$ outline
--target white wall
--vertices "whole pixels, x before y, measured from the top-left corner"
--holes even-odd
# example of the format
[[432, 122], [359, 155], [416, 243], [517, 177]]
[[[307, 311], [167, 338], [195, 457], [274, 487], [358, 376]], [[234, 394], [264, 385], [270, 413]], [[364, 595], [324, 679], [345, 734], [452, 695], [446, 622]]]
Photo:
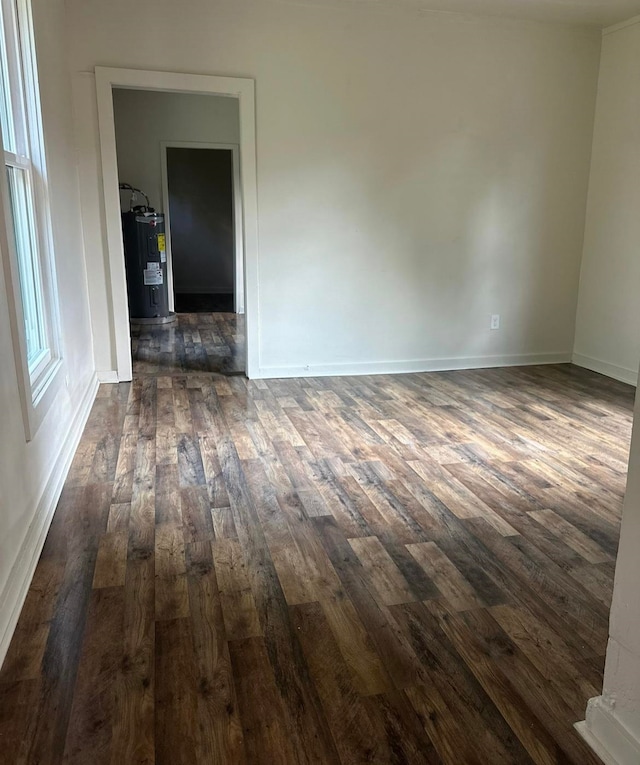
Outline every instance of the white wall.
[[[576, 329], [575, 362], [635, 384], [640, 360], [640, 301], [637, 296], [640, 279], [640, 85], [637, 78], [640, 68], [640, 19], [604, 35], [598, 93], [588, 207]], [[640, 397], [637, 397], [627, 486], [617, 562], [603, 690], [602, 695], [589, 701], [585, 722], [580, 725], [580, 731], [608, 765], [636, 765], [640, 760], [640, 556]]]
[[239, 120], [237, 99], [227, 97], [120, 89], [114, 89], [114, 104], [119, 176], [120, 180], [141, 188], [149, 195], [151, 204], [157, 211], [163, 211], [161, 167], [161, 141], [216, 143], [239, 143]]
[[[99, 233], [88, 244], [96, 342], [102, 370], [114, 362], [112, 331], [103, 307], [109, 302], [96, 174], [97, 138], [90, 73], [95, 64], [255, 77], [256, 83], [260, 257], [259, 262], [260, 366], [264, 375], [399, 369], [569, 358], [572, 350], [600, 44], [598, 31], [450, 15], [391, 12], [353, 5], [333, 8], [262, 2], [255, 4], [190, 0], [188, 7], [176, 2], [68, 0], [72, 69], [78, 85], [77, 115], [83, 142], [82, 173], [87, 189], [86, 231]], [[502, 314], [502, 330], [488, 331], [490, 313]]]
[[37, 558], [38, 544], [52, 512], [68, 461], [94, 393], [94, 371], [86, 276], [83, 255], [79, 193], [74, 151], [70, 84], [67, 72], [64, 4], [62, 0], [34, 0], [33, 7], [40, 76], [41, 96], [49, 175], [54, 240], [60, 300], [64, 362], [63, 373], [67, 379], [33, 440], [26, 444], [9, 324], [6, 284], [0, 267], [0, 446], [0, 663], [8, 646], [8, 640]]
[[640, 280], [640, 108], [640, 22], [604, 35], [598, 93], [583, 261], [581, 274], [575, 345], [576, 363], [635, 384], [640, 360], [640, 304], [636, 288]]
[[640, 467], [640, 397], [636, 397], [635, 418], [629, 465], [628, 482], [625, 499], [610, 621], [610, 634], [606, 662], [602, 696], [590, 700], [585, 723], [578, 727], [607, 765], [636, 765], [640, 760], [640, 600], [639, 593], [640, 571]]

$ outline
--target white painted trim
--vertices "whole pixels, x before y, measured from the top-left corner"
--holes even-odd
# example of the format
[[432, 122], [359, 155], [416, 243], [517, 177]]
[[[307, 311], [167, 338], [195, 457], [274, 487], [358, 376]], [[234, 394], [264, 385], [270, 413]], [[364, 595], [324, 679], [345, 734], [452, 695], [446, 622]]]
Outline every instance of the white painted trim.
[[599, 696], [589, 700], [586, 715], [586, 720], [575, 724], [576, 730], [606, 765], [637, 765], [640, 761], [640, 742], [631, 733], [616, 717], [614, 712], [603, 697]]
[[620, 381], [637, 387], [638, 379], [638, 371], [636, 371], [580, 354], [574, 353], [571, 360], [576, 365], [591, 370]]
[[[240, 179], [239, 145], [235, 143], [216, 143], [173, 141], [161, 141], [161, 172], [163, 207], [165, 218], [168, 281], [170, 310], [174, 310], [174, 293], [170, 222], [170, 214], [167, 163], [167, 148], [185, 148], [230, 150], [232, 154], [232, 189], [233, 201], [234, 249], [234, 271], [235, 275], [234, 294], [234, 309], [235, 313], [243, 314], [245, 302], [244, 297], [244, 264], [242, 208], [242, 195]], [[199, 291], [195, 287], [194, 292]]]
[[[36, 380], [30, 373], [27, 358], [26, 334], [20, 283], [20, 270], [13, 229], [13, 217], [10, 207], [10, 199], [6, 173], [0, 179], [0, 251], [6, 254], [1, 258], [5, 276], [7, 301], [9, 310], [9, 327], [13, 345], [14, 357], [26, 442], [31, 441], [61, 388], [62, 383], [57, 298], [57, 290], [53, 276], [55, 271], [48, 232], [47, 213], [39, 205], [35, 207], [37, 233], [39, 238], [38, 257], [39, 266], [42, 270], [42, 291], [44, 302], [45, 321], [49, 343], [49, 361]], [[30, 168], [30, 182], [34, 181], [35, 175]], [[38, 197], [40, 192], [38, 182]]]
[[571, 359], [571, 353], [561, 353], [525, 354], [516, 355], [444, 358], [381, 362], [364, 362], [309, 365], [305, 366], [266, 367], [260, 368], [256, 377], [264, 379], [323, 376], [351, 376], [446, 371], [470, 369], [569, 363]]
[[637, 15], [625, 21], [606, 27], [602, 31], [602, 35], [605, 36], [616, 32], [639, 23], [640, 23], [640, 15]]
[[166, 149], [167, 147], [165, 142], [160, 141], [160, 155], [162, 198], [163, 212], [164, 216], [166, 240], [165, 245], [167, 264], [168, 307], [171, 312], [175, 311], [175, 299], [173, 275], [173, 262], [171, 236], [169, 199], [168, 186], [168, 179]]
[[621, 763], [613, 758], [610, 753], [604, 749], [600, 741], [593, 736], [588, 727], [585, 720], [574, 724], [574, 727], [578, 733], [602, 761], [606, 765], [621, 765]]
[[132, 380], [132, 360], [130, 346], [130, 333], [126, 277], [121, 227], [121, 204], [120, 199], [112, 90], [113, 82], [96, 67], [96, 88], [101, 152], [106, 228], [112, 313], [118, 374], [124, 380]]
[[41, 553], [63, 486], [98, 390], [98, 379], [94, 375], [85, 392], [54, 465], [49, 478], [36, 508], [30, 525], [6, 584], [0, 596], [0, 667], [4, 660]]
[[119, 383], [118, 373], [117, 370], [107, 370], [99, 371], [96, 372], [98, 381], [101, 384], [110, 384]]
[[255, 84], [253, 79], [157, 71], [96, 67], [95, 72], [101, 154], [108, 256], [110, 271], [110, 286], [118, 377], [120, 381], [132, 380], [132, 364], [124, 256], [121, 232], [120, 204], [112, 87], [172, 92], [203, 93], [237, 98], [239, 103], [240, 141], [240, 175], [243, 203], [243, 244], [245, 268], [244, 285], [246, 320], [246, 377], [255, 377], [259, 368], [259, 275], [255, 95]]

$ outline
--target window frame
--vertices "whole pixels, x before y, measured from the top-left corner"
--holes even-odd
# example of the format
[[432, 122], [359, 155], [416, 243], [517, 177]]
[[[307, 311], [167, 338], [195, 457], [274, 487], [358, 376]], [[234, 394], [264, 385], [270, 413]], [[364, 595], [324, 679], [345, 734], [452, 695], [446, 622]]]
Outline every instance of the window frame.
[[[3, 259], [10, 318], [10, 324], [26, 439], [32, 439], [61, 386], [62, 354], [58, 299], [45, 153], [33, 20], [30, 0], [0, 0], [1, 21], [6, 42], [7, 75], [11, 94], [12, 122], [16, 125], [15, 152], [6, 151], [0, 134], [0, 146], [5, 162], [5, 171], [0, 179], [0, 251], [6, 255]], [[14, 234], [14, 225], [6, 167], [15, 167], [24, 172], [30, 217], [30, 237], [36, 251], [34, 258], [38, 273], [38, 324], [43, 333], [45, 346], [30, 367], [27, 351], [26, 329], [20, 281], [20, 265]]]

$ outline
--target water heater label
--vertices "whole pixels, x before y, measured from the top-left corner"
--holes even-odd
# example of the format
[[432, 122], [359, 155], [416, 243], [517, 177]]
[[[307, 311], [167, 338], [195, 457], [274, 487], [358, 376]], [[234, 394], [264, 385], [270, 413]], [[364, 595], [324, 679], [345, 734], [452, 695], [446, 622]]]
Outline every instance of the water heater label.
[[160, 262], [147, 262], [147, 267], [143, 272], [144, 285], [148, 286], [163, 285], [163, 275]]
[[162, 263], [166, 263], [166, 238], [165, 234], [158, 234], [157, 240], [158, 246], [158, 250], [160, 254], [160, 258]]

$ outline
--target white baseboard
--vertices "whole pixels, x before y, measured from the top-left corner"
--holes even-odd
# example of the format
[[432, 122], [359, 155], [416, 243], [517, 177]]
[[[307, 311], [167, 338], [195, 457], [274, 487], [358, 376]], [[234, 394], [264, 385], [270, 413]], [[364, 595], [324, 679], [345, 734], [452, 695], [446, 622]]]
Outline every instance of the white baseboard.
[[586, 720], [575, 724], [575, 728], [588, 744], [606, 765], [638, 765], [640, 761], [640, 743], [615, 716], [613, 710], [600, 695], [589, 700], [587, 710]]
[[634, 370], [619, 366], [580, 354], [574, 353], [571, 360], [576, 365], [591, 370], [620, 381], [637, 387], [638, 381], [638, 370]]
[[33, 514], [33, 518], [6, 584], [0, 596], [0, 667], [4, 660], [32, 579], [67, 475], [98, 390], [98, 378], [94, 375], [75, 414], [66, 438], [56, 460], [42, 495]]
[[110, 384], [119, 382], [118, 373], [116, 370], [106, 370], [102, 371], [97, 371], [97, 379], [100, 384]]
[[571, 352], [559, 353], [525, 354], [498, 356], [464, 357], [382, 362], [364, 362], [275, 367], [260, 367], [255, 378], [260, 379], [331, 376], [351, 376], [446, 371], [472, 369], [566, 363], [571, 362]]

